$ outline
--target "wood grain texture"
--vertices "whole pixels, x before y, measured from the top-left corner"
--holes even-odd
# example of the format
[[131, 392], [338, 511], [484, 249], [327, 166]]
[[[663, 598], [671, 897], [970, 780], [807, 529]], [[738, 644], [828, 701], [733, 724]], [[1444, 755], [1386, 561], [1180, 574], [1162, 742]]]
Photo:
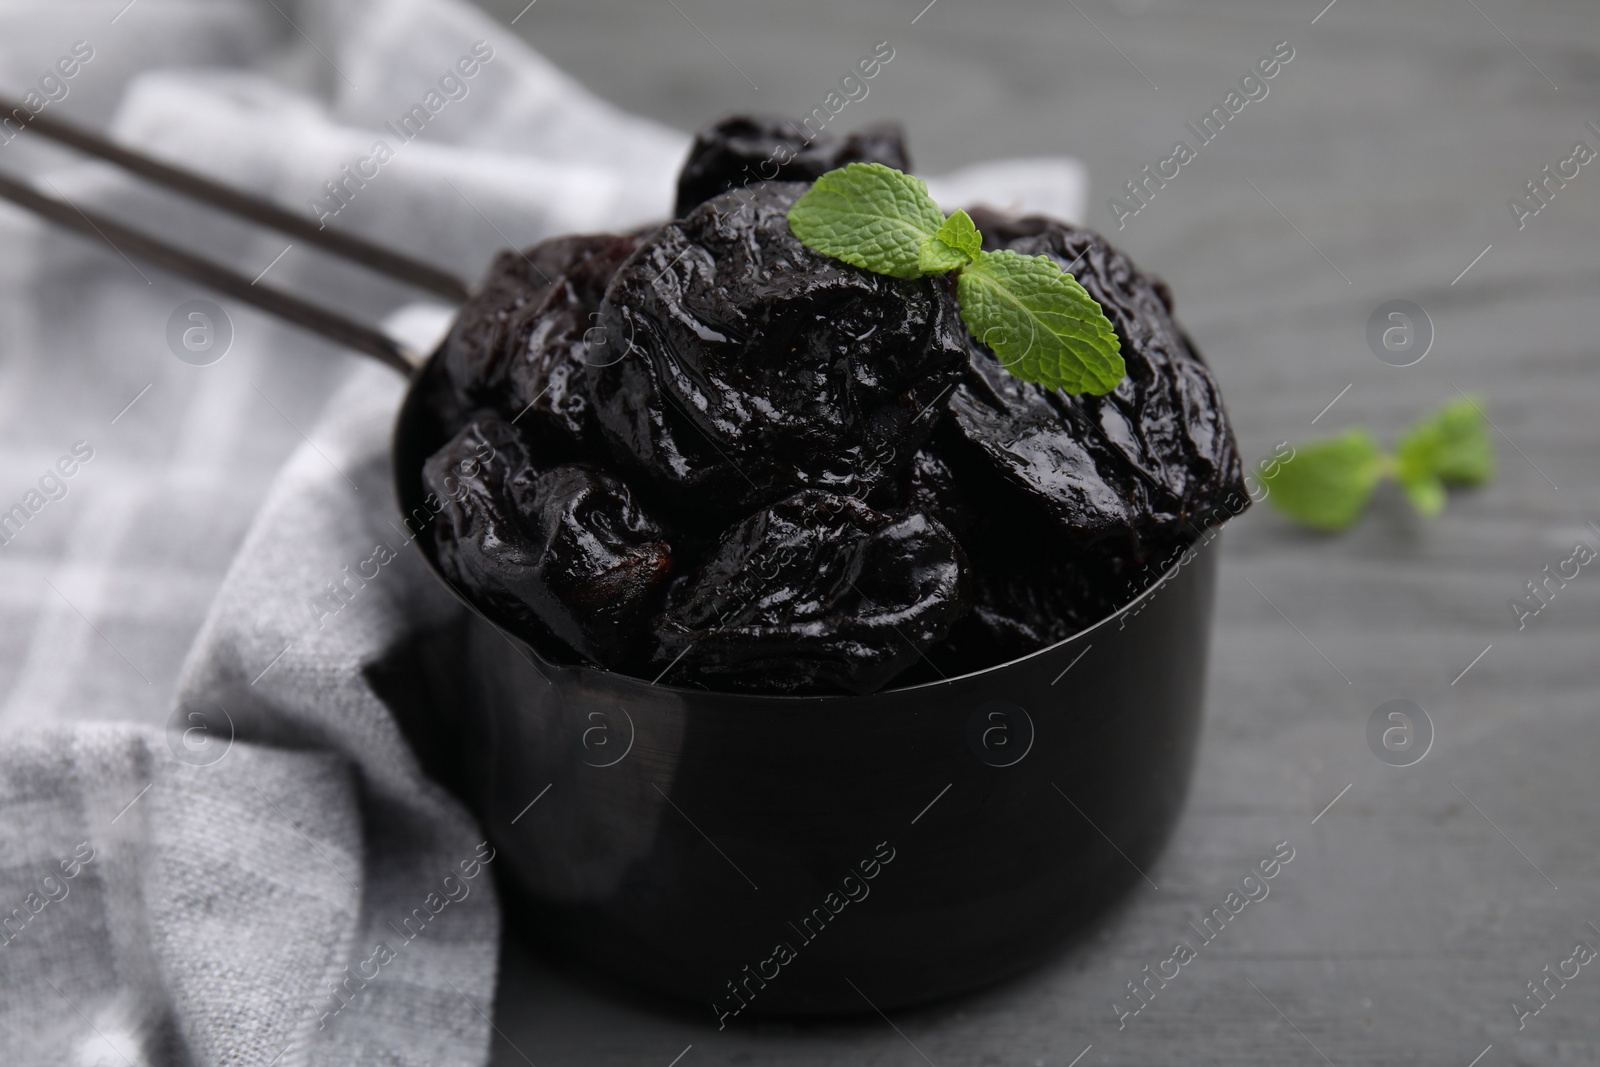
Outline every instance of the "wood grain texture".
[[[1587, 967], [1520, 1031], [1509, 1001], [1600, 925], [1600, 569], [1587, 569], [1520, 631], [1507, 601], [1579, 540], [1600, 545], [1600, 345], [1600, 165], [1587, 166], [1520, 232], [1505, 201], [1582, 139], [1599, 148], [1600, 10], [1584, 2], [1338, 0], [1312, 25], [1323, 3], [941, 0], [911, 25], [924, 2], [777, 4], [706, 0], [639, 6], [616, 0], [543, 0], [516, 24], [551, 58], [615, 102], [689, 128], [731, 110], [809, 111], [856, 56], [888, 38], [898, 55], [841, 125], [894, 116], [907, 120], [917, 165], [932, 173], [985, 156], [1069, 151], [1089, 163], [1097, 197], [1086, 220], [1172, 284], [1180, 317], [1218, 372], [1246, 456], [1362, 421], [1388, 441], [1414, 416], [1462, 390], [1484, 394], [1499, 436], [1500, 474], [1485, 490], [1452, 495], [1444, 518], [1422, 523], [1390, 492], [1351, 533], [1334, 539], [1300, 532], [1263, 507], [1234, 522], [1225, 540], [1205, 735], [1189, 809], [1158, 869], [1082, 944], [1026, 978], [959, 1002], [840, 1023], [752, 1025], [717, 1033], [707, 1013], [681, 1013], [537, 961], [509, 943], [497, 1009], [496, 1064], [668, 1064], [691, 1043], [680, 1064], [1021, 1065], [1089, 1065], [1472, 1064], [1483, 1066], [1600, 1063], [1600, 967]], [[1120, 232], [1104, 198], [1158, 158], [1262, 56], [1287, 39], [1295, 59]], [[1145, 964], [1155, 965], [1280, 840], [1297, 849], [1285, 872], [1121, 1031], [1110, 1003]], [[1425, 307], [1437, 332], [1430, 355], [1409, 369], [1385, 366], [1366, 348], [1366, 319], [1379, 304], [1400, 297]], [[1380, 703], [1413, 699], [1432, 717], [1437, 741], [1422, 763], [1394, 769], [1368, 751], [1364, 724]], [[752, 91], [683, 16], [761, 85]], [[485, 3], [507, 22], [523, 3]]]

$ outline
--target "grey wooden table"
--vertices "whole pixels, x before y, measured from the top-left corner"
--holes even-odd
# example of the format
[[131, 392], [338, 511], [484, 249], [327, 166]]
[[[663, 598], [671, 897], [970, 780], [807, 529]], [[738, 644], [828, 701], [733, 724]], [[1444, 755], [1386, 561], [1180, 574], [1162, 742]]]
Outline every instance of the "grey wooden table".
[[[1582, 1], [1453, 0], [1178, 3], [1174, 0], [795, 2], [564, 0], [484, 0], [557, 62], [616, 103], [689, 128], [730, 110], [808, 111], [875, 41], [891, 40], [898, 56], [840, 125], [887, 117], [906, 119], [919, 165], [931, 173], [988, 156], [1067, 150], [1088, 162], [1097, 195], [1088, 220], [1173, 285], [1181, 318], [1217, 369], [1246, 456], [1360, 422], [1388, 440], [1420, 412], [1463, 391], [1483, 394], [1499, 435], [1500, 473], [1483, 491], [1453, 495], [1442, 519], [1420, 522], [1388, 493], [1354, 531], [1337, 539], [1305, 534], [1263, 508], [1233, 523], [1224, 542], [1206, 727], [1190, 804], [1166, 856], [1086, 943], [1020, 980], [960, 1002], [842, 1023], [753, 1025], [716, 1032], [708, 1012], [680, 1014], [548, 966], [508, 943], [497, 1010], [497, 1065], [736, 1064], [1457, 1064], [1600, 1063], [1600, 965], [1582, 967], [1538, 1014], [1519, 1018], [1511, 1003], [1600, 926], [1600, 564], [1587, 567], [1520, 630], [1509, 601], [1581, 542], [1600, 546], [1600, 343], [1600, 163], [1582, 167], [1521, 230], [1507, 201], [1583, 141], [1600, 150], [1600, 8]], [[1120, 1031], [1112, 1004], [1281, 840], [1297, 853], [1273, 886]], [[1105, 198], [1171, 147], [1281, 40], [1295, 58], [1120, 231]], [[1436, 332], [1426, 359], [1402, 369], [1378, 361], [1365, 340], [1368, 316], [1393, 298], [1420, 304]], [[1381, 763], [1365, 740], [1368, 717], [1392, 698], [1420, 704], [1435, 729], [1431, 751], [1409, 768]]]

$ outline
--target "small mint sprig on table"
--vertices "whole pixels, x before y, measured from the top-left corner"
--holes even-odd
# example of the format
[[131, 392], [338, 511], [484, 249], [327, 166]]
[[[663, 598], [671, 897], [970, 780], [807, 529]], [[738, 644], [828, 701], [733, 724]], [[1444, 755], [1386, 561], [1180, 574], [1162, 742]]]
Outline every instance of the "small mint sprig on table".
[[1101, 307], [1073, 277], [1046, 256], [1024, 256], [1009, 250], [983, 251], [981, 234], [965, 211], [958, 210], [946, 218], [919, 179], [879, 163], [852, 163], [823, 175], [794, 204], [787, 216], [791, 231], [808, 248], [863, 269], [904, 279], [954, 273], [961, 317], [971, 334], [994, 351], [1003, 366], [1014, 376], [1052, 389], [1098, 395], [1109, 394], [1126, 375], [1119, 340]]
[[1283, 514], [1307, 526], [1330, 532], [1342, 530], [1359, 518], [1380, 481], [1394, 477], [1419, 513], [1431, 517], [1443, 511], [1448, 485], [1475, 486], [1491, 478], [1495, 464], [1493, 444], [1478, 402], [1466, 397], [1448, 403], [1413, 425], [1400, 439], [1393, 454], [1385, 453], [1366, 428], [1354, 427], [1337, 436], [1297, 446], [1293, 460], [1279, 464], [1274, 474], [1261, 476], [1270, 490], [1268, 498]]

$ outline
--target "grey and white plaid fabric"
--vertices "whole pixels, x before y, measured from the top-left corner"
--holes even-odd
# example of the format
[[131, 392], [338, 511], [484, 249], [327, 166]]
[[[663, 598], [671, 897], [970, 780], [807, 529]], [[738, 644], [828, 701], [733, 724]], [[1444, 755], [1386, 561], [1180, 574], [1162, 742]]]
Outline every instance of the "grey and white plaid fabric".
[[[220, 361], [195, 366], [169, 337], [179, 306], [210, 294], [0, 204], [0, 753], [0, 1062], [7, 1064], [479, 1064], [487, 1055], [499, 932], [491, 855], [466, 812], [426, 777], [363, 669], [454, 611], [393, 527], [386, 435], [404, 386], [395, 375], [230, 301], [220, 300], [232, 341]], [[685, 136], [609, 108], [460, 0], [352, 0], [300, 5], [239, 0], [0, 2], [0, 91], [218, 177], [312, 212], [339, 210], [334, 224], [476, 278], [497, 249], [561, 232], [631, 227], [667, 213]], [[38, 175], [43, 191], [96, 208], [364, 319], [420, 327], [441, 320], [409, 292], [190, 205], [0, 125], [0, 169]], [[1037, 160], [932, 182], [936, 197], [1079, 214], [1083, 174], [1071, 160]]]
[[[205, 367], [180, 361], [168, 347], [167, 320], [180, 303], [209, 294], [0, 205], [0, 514], [0, 590], [0, 1061], [9, 1064], [478, 1064], [486, 1059], [499, 936], [492, 856], [465, 811], [426, 777], [361, 670], [395, 642], [452, 612], [391, 527], [386, 435], [403, 386], [398, 377], [224, 300], [234, 337], [225, 358]], [[384, 139], [395, 152], [332, 222], [475, 277], [498, 248], [559, 232], [634, 225], [665, 213], [685, 138], [604, 106], [468, 5], [387, 0], [294, 7], [214, 0], [0, 5], [0, 91], [20, 99], [32, 88], [52, 111], [300, 208]], [[183, 242], [275, 282], [376, 321], [415, 296], [169, 198], [21, 134], [0, 145], [0, 168], [41, 175], [41, 188]], [[309, 603], [386, 541], [399, 553], [335, 615], [318, 615]], [[446, 102], [414, 142], [387, 131], [433, 90]]]

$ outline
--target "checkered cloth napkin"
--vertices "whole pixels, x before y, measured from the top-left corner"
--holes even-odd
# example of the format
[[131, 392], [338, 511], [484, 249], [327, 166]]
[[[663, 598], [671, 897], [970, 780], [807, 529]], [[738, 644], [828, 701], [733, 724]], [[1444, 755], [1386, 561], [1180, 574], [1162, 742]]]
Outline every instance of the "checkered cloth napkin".
[[[0, 1057], [4, 1064], [480, 1064], [487, 1058], [499, 935], [492, 852], [463, 808], [425, 776], [363, 668], [454, 612], [392, 526], [386, 437], [404, 385], [397, 376], [237, 305], [0, 206], [0, 590]], [[0, 92], [38, 106], [306, 211], [340, 209], [328, 222], [476, 277], [498, 248], [561, 232], [637, 225], [666, 212], [685, 137], [606, 107], [468, 5], [404, 0], [307, 5], [122, 0], [0, 7]], [[0, 145], [0, 169], [39, 175], [41, 188], [207, 252], [262, 279], [379, 322], [417, 294], [360, 275], [275, 235], [251, 231], [21, 134]], [[193, 299], [216, 299], [233, 335], [223, 359], [176, 358], [167, 334], [173, 310]], [[326, 193], [381, 140], [394, 155], [341, 202]], [[397, 553], [362, 585], [347, 581], [383, 543]], [[356, 591], [332, 614], [311, 608], [335, 580]], [[420, 104], [428, 120], [421, 136], [402, 142], [395, 128]]]
[[[487, 1058], [499, 935], [492, 850], [463, 808], [425, 775], [373, 680], [375, 668], [456, 612], [405, 542], [389, 487], [387, 434], [404, 385], [394, 373], [124, 257], [113, 245], [63, 234], [2, 203], [0, 207], [0, 666], [0, 1062], [7, 1064], [480, 1064]], [[299, 209], [474, 278], [500, 248], [563, 232], [631, 227], [666, 214], [687, 138], [604, 105], [474, 8], [455, 1], [58, 0], [52, 4], [0, 3], [0, 92]], [[365, 319], [424, 336], [446, 319], [410, 292], [163, 194], [0, 124], [0, 169], [37, 175], [42, 191], [102, 211]], [[1076, 215], [1083, 175], [1069, 160], [989, 166], [931, 184], [951, 205], [979, 199]], [[193, 300], [213, 300], [221, 314], [191, 319]]]

